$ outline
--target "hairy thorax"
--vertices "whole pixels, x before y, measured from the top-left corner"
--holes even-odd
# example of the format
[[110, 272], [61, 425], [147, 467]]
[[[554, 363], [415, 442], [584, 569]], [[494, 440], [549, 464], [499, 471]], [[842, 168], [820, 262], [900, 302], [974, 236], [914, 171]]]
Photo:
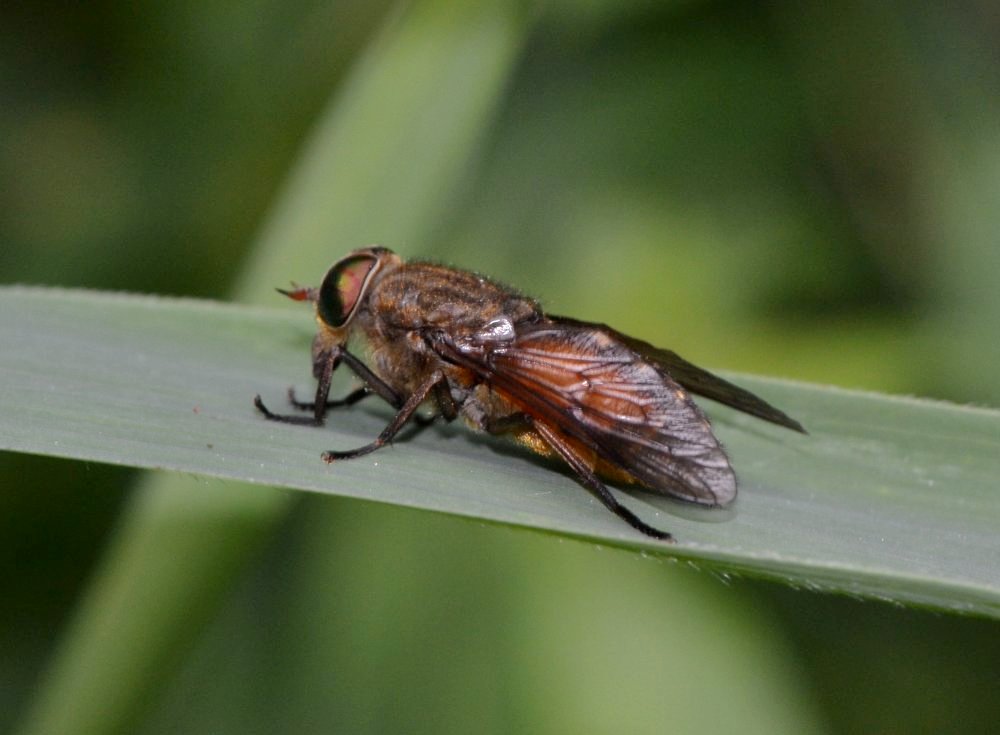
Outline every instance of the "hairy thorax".
[[400, 393], [410, 392], [437, 369], [446, 374], [457, 400], [466, 397], [473, 384], [473, 377], [466, 369], [446, 363], [428, 346], [425, 338], [434, 331], [444, 331], [458, 338], [481, 331], [498, 318], [504, 317], [514, 324], [542, 318], [537, 303], [500, 284], [472, 273], [457, 271], [426, 263], [410, 263], [399, 266], [382, 275], [372, 287], [365, 304], [356, 316], [355, 331], [367, 341], [375, 373]]
[[437, 328], [449, 330], [459, 335], [478, 330], [502, 314], [515, 323], [536, 318], [540, 313], [537, 303], [496, 282], [469, 272], [457, 271], [426, 263], [414, 263], [401, 266], [385, 274], [373, 288], [367, 303], [368, 310], [372, 317], [374, 329], [386, 338], [394, 338], [405, 332]]

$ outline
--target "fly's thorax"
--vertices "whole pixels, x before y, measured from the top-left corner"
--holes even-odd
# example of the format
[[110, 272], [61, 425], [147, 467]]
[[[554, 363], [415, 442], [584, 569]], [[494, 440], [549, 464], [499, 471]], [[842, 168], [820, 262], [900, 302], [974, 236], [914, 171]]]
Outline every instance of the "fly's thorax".
[[394, 338], [407, 331], [438, 329], [458, 335], [479, 331], [487, 324], [503, 315], [514, 323], [535, 318], [541, 313], [537, 303], [500, 284], [471, 272], [420, 262], [406, 264], [382, 274], [370, 290], [365, 306], [372, 320], [371, 328]]

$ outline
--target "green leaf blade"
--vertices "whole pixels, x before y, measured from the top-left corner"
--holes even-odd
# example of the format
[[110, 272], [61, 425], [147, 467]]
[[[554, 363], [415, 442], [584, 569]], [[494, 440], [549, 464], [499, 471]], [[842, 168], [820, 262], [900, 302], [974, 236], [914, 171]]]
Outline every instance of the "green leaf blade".
[[[311, 391], [308, 350], [312, 327], [311, 314], [204, 302], [15, 287], [0, 289], [0, 340], [10, 348], [0, 358], [0, 447], [10, 450], [168, 470], [385, 502], [590, 539], [600, 543], [665, 554], [795, 585], [993, 617], [1000, 616], [1000, 512], [994, 478], [1000, 475], [1000, 412], [746, 377], [736, 379], [801, 419], [811, 433], [805, 437], [705, 402], [741, 480], [740, 497], [732, 508], [719, 511], [696, 508], [641, 491], [629, 491], [624, 502], [645, 519], [676, 534], [679, 543], [670, 547], [642, 537], [605, 510], [556, 465], [535, 458], [506, 443], [474, 435], [457, 425], [431, 428], [365, 458], [326, 466], [318, 457], [324, 449], [354, 447], [371, 440], [392, 412], [372, 402], [332, 414], [324, 429], [280, 425], [263, 420], [250, 403], [257, 392], [280, 411], [288, 384]], [[347, 391], [351, 381], [338, 377], [337, 389]]]

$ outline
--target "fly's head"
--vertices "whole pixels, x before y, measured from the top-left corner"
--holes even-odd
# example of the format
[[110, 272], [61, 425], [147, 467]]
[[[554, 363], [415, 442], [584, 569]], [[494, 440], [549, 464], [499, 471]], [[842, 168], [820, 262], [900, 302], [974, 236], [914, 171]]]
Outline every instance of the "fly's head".
[[381, 247], [370, 247], [354, 251], [333, 264], [327, 272], [319, 287], [296, 287], [291, 290], [277, 290], [293, 300], [311, 302], [315, 304], [319, 333], [318, 338], [326, 347], [339, 346], [346, 344], [354, 318], [364, 306], [379, 273], [402, 262], [400, 258], [389, 249]]

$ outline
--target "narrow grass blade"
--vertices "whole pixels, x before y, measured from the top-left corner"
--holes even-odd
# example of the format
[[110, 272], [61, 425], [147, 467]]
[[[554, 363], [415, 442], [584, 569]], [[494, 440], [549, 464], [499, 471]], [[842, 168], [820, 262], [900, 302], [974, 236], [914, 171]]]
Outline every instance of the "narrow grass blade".
[[811, 433], [804, 436], [708, 404], [742, 482], [740, 499], [730, 511], [702, 510], [635, 491], [625, 501], [644, 518], [675, 533], [680, 543], [668, 547], [640, 536], [610, 514], [554, 465], [539, 461], [499, 441], [477, 437], [456, 426], [431, 428], [367, 458], [327, 466], [318, 458], [323, 449], [356, 447], [377, 434], [390, 413], [371, 404], [334, 414], [324, 429], [273, 424], [260, 418], [249, 401], [258, 391], [277, 406], [291, 380], [308, 392], [309, 315], [213, 303], [12, 288], [0, 290], [0, 341], [19, 346], [0, 357], [0, 446], [12, 450], [170, 470], [367, 499], [529, 527], [682, 558], [802, 586], [986, 616], [1000, 616], [1000, 496], [1000, 412], [745, 377], [738, 379], [802, 420]]

